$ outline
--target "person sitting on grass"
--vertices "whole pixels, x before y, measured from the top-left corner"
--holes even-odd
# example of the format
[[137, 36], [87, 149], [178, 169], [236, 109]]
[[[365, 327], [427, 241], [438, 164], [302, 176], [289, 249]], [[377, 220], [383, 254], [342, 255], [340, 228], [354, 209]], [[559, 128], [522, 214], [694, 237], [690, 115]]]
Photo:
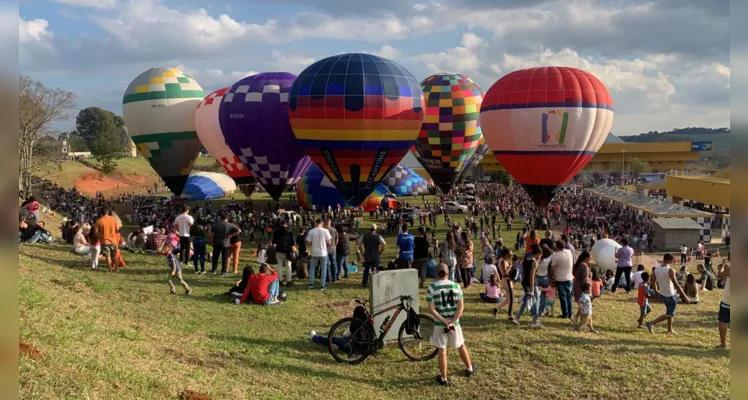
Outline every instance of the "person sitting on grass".
[[278, 300], [279, 290], [279, 281], [277, 272], [266, 263], [260, 265], [259, 273], [251, 275], [240, 302], [245, 303], [249, 297], [253, 303], [261, 305], [281, 305]]
[[236, 282], [236, 285], [230, 289], [227, 293], [232, 297], [232, 301], [236, 304], [241, 304], [244, 293], [247, 288], [249, 281], [250, 277], [254, 274], [254, 269], [250, 266], [245, 266], [242, 275], [242, 279]]
[[591, 286], [589, 282], [585, 282], [580, 286], [582, 293], [577, 302], [579, 307], [578, 317], [573, 330], [579, 332], [582, 327], [587, 327], [591, 333], [598, 334], [599, 332], [595, 330], [592, 324], [592, 302], [590, 292], [591, 294]]
[[75, 227], [73, 242], [73, 253], [83, 256], [87, 256], [90, 254], [91, 248], [83, 232], [83, 228], [79, 225]]
[[161, 255], [166, 256], [167, 262], [169, 266], [170, 270], [168, 281], [170, 288], [170, 294], [176, 294], [176, 289], [172, 279], [175, 277], [179, 280], [180, 285], [184, 288], [186, 295], [191, 295], [192, 290], [187, 283], [183, 280], [182, 273], [182, 268], [177, 256], [175, 254], [174, 247], [170, 244], [166, 243], [162, 248]]
[[[368, 348], [368, 342], [365, 337], [367, 330], [360, 328], [367, 322], [367, 314], [364, 306], [359, 305], [354, 309], [352, 317], [356, 320], [351, 322], [350, 326], [347, 328], [342, 337], [333, 337], [332, 342], [341, 350], [347, 353], [354, 353], [358, 347], [362, 350]], [[313, 329], [310, 333], [311, 341], [320, 345], [328, 345], [328, 336], [323, 336], [319, 335]], [[361, 340], [355, 340], [357, 336]], [[355, 335], [352, 339], [350, 335]]]
[[703, 291], [705, 290], [710, 291], [716, 287], [715, 282], [714, 275], [709, 271], [701, 264], [697, 265], [697, 270], [700, 275], [700, 279], [695, 280], [696, 284], [700, 285], [700, 290]]
[[500, 290], [499, 283], [499, 279], [498, 272], [493, 272], [490, 276], [488, 280], [485, 285], [485, 293], [480, 293], [480, 297], [483, 302], [490, 303], [500, 303], [502, 296]]
[[449, 280], [449, 267], [442, 263], [437, 266], [437, 280], [428, 287], [426, 299], [431, 314], [435, 319], [435, 328], [430, 339], [430, 343], [438, 348], [438, 363], [439, 373], [436, 377], [437, 383], [444, 386], [448, 385], [447, 374], [447, 348], [459, 349], [460, 356], [466, 367], [465, 375], [470, 378], [477, 370], [477, 366], [471, 362], [468, 350], [465, 345], [459, 320], [464, 310], [464, 303], [462, 291], [458, 284]]
[[699, 300], [699, 287], [696, 283], [694, 275], [689, 273], [686, 278], [685, 286], [684, 287], [684, 291], [690, 302], [690, 304], [698, 304]]

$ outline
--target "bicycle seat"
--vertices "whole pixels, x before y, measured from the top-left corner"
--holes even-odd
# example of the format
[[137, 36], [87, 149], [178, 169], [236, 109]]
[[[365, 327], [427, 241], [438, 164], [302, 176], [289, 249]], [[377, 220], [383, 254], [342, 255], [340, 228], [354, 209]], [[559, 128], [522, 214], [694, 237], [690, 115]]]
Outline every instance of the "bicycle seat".
[[364, 300], [356, 299], [355, 302], [359, 304], [364, 305], [370, 302], [368, 300]]

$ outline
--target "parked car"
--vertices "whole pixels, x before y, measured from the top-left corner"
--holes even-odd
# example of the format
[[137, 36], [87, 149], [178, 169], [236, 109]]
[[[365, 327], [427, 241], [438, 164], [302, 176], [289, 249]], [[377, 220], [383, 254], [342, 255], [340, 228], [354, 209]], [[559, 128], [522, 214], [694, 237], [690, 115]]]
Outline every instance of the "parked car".
[[458, 202], [452, 201], [447, 201], [442, 204], [444, 204], [444, 208], [447, 213], [467, 213], [468, 209], [468, 207], [464, 205], [459, 204]]
[[474, 203], [477, 201], [475, 196], [467, 194], [460, 194], [457, 199], [461, 203], [465, 203], [467, 204]]
[[404, 221], [412, 226], [414, 224], [415, 214], [415, 209], [413, 208], [405, 208], [401, 210], [401, 214], [402, 218]]

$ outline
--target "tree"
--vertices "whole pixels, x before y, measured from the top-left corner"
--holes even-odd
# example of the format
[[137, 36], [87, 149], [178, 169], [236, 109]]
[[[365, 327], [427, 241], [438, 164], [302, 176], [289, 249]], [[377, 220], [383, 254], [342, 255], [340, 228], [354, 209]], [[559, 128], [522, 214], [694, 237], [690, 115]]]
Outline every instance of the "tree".
[[628, 170], [633, 176], [638, 178], [641, 174], [645, 173], [649, 173], [651, 170], [650, 164], [648, 162], [641, 160], [637, 158], [632, 158], [627, 164]]
[[115, 123], [114, 118], [107, 118], [98, 126], [99, 130], [96, 135], [93, 142], [92, 151], [93, 155], [102, 163], [102, 169], [105, 174], [109, 174], [115, 171], [117, 166], [116, 159], [120, 157], [122, 152], [121, 137]]
[[116, 136], [115, 141], [119, 146], [119, 152], [123, 151], [128, 142], [123, 140], [127, 135], [124, 125], [124, 119], [110, 111], [97, 107], [87, 107], [79, 112], [76, 118], [76, 130], [80, 138], [86, 143], [87, 147], [93, 151], [98, 135], [109, 129], [114, 129]]
[[498, 182], [502, 184], [503, 185], [509, 186], [510, 185], [512, 180], [510, 175], [508, 172], [504, 171], [500, 171], [498, 175]]
[[34, 155], [39, 139], [47, 133], [51, 122], [70, 119], [77, 99], [74, 93], [48, 87], [37, 81], [33, 80], [27, 76], [21, 75], [19, 81], [19, 100], [18, 107], [19, 129], [19, 188], [27, 196], [32, 194], [31, 179], [32, 167], [49, 160], [34, 163]]

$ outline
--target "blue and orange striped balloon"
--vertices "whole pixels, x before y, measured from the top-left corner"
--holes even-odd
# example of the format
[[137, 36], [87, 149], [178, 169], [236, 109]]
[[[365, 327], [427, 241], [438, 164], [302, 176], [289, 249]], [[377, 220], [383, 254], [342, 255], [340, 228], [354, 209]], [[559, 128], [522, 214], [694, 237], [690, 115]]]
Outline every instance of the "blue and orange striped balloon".
[[404, 157], [417, 137], [423, 120], [423, 96], [419, 83], [410, 72], [395, 62], [371, 54], [351, 53], [329, 57], [316, 62], [300, 73], [291, 88], [289, 118], [294, 134], [307, 154], [337, 188], [349, 204], [357, 206], [375, 189], [377, 185]]

